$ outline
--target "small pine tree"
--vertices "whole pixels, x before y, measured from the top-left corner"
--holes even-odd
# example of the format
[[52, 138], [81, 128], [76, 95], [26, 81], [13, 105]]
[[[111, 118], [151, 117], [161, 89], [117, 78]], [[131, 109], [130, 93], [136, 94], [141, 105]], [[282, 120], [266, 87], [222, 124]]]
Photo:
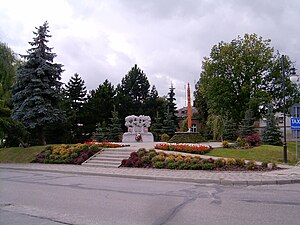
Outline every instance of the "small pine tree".
[[165, 119], [163, 121], [163, 125], [162, 129], [163, 133], [165, 133], [169, 135], [170, 137], [174, 135], [176, 131], [176, 125], [172, 117], [172, 113], [170, 111], [169, 113], [169, 108], [168, 108], [166, 113], [165, 114]]
[[151, 131], [153, 134], [156, 141], [158, 141], [161, 139], [159, 138], [162, 133], [163, 127], [163, 123], [161, 121], [161, 117], [159, 117], [158, 111], [157, 114], [153, 121], [153, 123], [151, 125]]
[[282, 145], [281, 137], [282, 137], [280, 129], [278, 125], [278, 122], [273, 112], [271, 107], [269, 107], [268, 112], [266, 124], [266, 126], [263, 132], [262, 139], [262, 140], [264, 144], [277, 145], [279, 146]]
[[96, 128], [96, 130], [97, 131], [93, 132], [93, 136], [92, 137], [93, 141], [97, 141], [99, 142], [104, 141], [108, 141], [108, 133], [109, 131], [106, 125], [105, 121], [103, 121], [101, 125], [101, 123], [97, 123]]
[[240, 128], [240, 133], [241, 137], [245, 137], [252, 134], [256, 132], [254, 124], [255, 120], [254, 116], [253, 118], [253, 113], [251, 109], [249, 109], [245, 112], [245, 116], [242, 122], [242, 124]]
[[120, 120], [118, 114], [119, 113], [115, 110], [113, 111], [112, 112], [112, 118], [110, 118], [109, 130], [108, 135], [108, 140], [111, 141], [120, 141], [122, 130]]
[[224, 127], [225, 128], [223, 136], [224, 140], [229, 140], [234, 141], [236, 140], [238, 136], [238, 132], [236, 124], [232, 118], [228, 120], [225, 120]]

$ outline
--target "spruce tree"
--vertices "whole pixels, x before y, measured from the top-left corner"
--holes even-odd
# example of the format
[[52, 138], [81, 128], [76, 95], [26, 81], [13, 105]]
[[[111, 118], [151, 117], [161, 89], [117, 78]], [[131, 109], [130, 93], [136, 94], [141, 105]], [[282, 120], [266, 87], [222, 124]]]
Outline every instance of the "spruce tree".
[[120, 141], [121, 137], [122, 130], [120, 120], [118, 114], [119, 113], [115, 110], [113, 111], [112, 112], [112, 118], [110, 118], [110, 123], [108, 127], [109, 130], [108, 135], [108, 140], [111, 141]]
[[162, 129], [163, 133], [165, 133], [169, 135], [171, 137], [175, 134], [176, 130], [176, 125], [172, 117], [172, 113], [169, 110], [169, 108], [167, 108], [167, 112], [165, 113], [165, 117], [163, 121], [163, 125]]
[[225, 120], [224, 125], [224, 130], [225, 128], [223, 136], [224, 140], [236, 141], [235, 140], [237, 139], [238, 135], [238, 131], [237, 126], [232, 118]]
[[278, 127], [278, 122], [272, 110], [272, 107], [269, 107], [268, 112], [266, 123], [266, 126], [263, 132], [262, 139], [262, 141], [264, 144], [277, 145], [279, 146], [283, 144], [282, 143], [281, 139], [282, 135], [280, 129], [279, 125]]
[[171, 118], [174, 122], [176, 126], [178, 126], [176, 114], [176, 107], [177, 109], [176, 105], [175, 100], [176, 102], [175, 94], [175, 90], [174, 92], [175, 88], [174, 89], [173, 84], [171, 84], [171, 88], [170, 86], [168, 95], [167, 100], [168, 103], [167, 104], [168, 110], [171, 116]]
[[255, 119], [253, 115], [253, 111], [250, 109], [249, 109], [245, 112], [245, 116], [242, 122], [240, 129], [240, 134], [243, 138], [256, 132], [255, 126], [254, 125]]
[[85, 139], [82, 136], [83, 131], [82, 130], [82, 126], [78, 126], [84, 123], [83, 116], [83, 106], [86, 96], [87, 91], [86, 90], [85, 83], [79, 75], [79, 74], [75, 73], [74, 76], [72, 76], [67, 85], [66, 84], [64, 90], [65, 94], [66, 110], [67, 117], [68, 131], [71, 135], [72, 139], [71, 141], [77, 143], [77, 142], [81, 142]]
[[12, 97], [13, 106], [12, 117], [17, 120], [23, 123], [25, 127], [37, 130], [39, 135], [39, 142], [44, 145], [46, 144], [45, 133], [45, 129], [46, 125], [63, 120], [64, 116], [59, 107], [61, 82], [60, 82], [63, 65], [52, 62], [57, 55], [51, 51], [53, 49], [47, 46], [48, 38], [52, 37], [48, 33], [48, 24], [46, 21], [42, 26], [38, 27], [34, 33], [35, 37], [33, 38], [33, 42], [28, 42], [32, 47], [27, 51], [27, 55], [21, 55], [26, 60], [20, 67], [17, 72], [15, 85], [13, 86]]
[[101, 142], [106, 141], [108, 141], [108, 133], [109, 131], [105, 122], [104, 120], [101, 125], [101, 123], [97, 123], [96, 126], [96, 130], [97, 131], [93, 132], [93, 136], [92, 137], [93, 141]]
[[155, 140], [158, 141], [160, 140], [160, 136], [163, 132], [163, 127], [162, 118], [160, 117], [158, 111], [156, 117], [153, 118], [153, 122], [151, 124], [151, 132], [153, 133], [154, 137]]

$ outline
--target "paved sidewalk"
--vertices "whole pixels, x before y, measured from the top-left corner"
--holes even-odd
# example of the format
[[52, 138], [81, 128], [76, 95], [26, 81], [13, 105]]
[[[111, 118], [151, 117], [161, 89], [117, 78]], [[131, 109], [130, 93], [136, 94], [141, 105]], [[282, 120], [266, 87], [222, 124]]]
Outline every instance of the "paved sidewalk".
[[[16, 170], [39, 171], [61, 173], [78, 174], [98, 176], [104, 176], [139, 179], [158, 180], [170, 181], [189, 182], [207, 184], [236, 185], [259, 185], [282, 184], [300, 183], [300, 167], [283, 166], [287, 169], [265, 172], [253, 172], [217, 171], [185, 170], [150, 169], [136, 168], [113, 168], [91, 167], [76, 165], [46, 164], [2, 164], [0, 166], [0, 170]], [[133, 151], [143, 147], [147, 149], [154, 148], [155, 143], [131, 143], [129, 148]], [[216, 142], [209, 143], [201, 143], [205, 145], [210, 145], [213, 147], [217, 147], [221, 144]]]

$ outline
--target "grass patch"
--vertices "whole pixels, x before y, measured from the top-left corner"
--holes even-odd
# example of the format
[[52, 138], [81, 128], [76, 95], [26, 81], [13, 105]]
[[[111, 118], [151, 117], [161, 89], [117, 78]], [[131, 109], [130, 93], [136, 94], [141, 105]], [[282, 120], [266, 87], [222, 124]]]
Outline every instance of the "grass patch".
[[0, 163], [29, 163], [36, 158], [36, 155], [40, 153], [43, 149], [44, 151], [45, 146], [31, 146], [33, 147], [24, 148], [20, 147], [4, 148], [0, 148]]
[[[238, 149], [218, 148], [214, 149], [208, 153], [207, 154], [207, 155], [227, 158], [237, 158], [242, 159], [253, 160], [263, 162], [268, 162], [283, 163], [283, 148], [282, 146], [260, 145], [262, 146], [255, 147], [251, 149]], [[287, 143], [288, 151], [288, 164], [293, 165], [297, 164], [296, 159], [296, 149], [295, 142], [289, 142]], [[300, 149], [300, 145], [299, 147], [299, 151]]]

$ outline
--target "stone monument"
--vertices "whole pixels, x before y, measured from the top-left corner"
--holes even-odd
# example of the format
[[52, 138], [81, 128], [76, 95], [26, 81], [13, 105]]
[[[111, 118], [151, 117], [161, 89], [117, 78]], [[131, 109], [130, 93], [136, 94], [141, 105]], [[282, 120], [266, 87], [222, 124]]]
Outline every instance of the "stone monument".
[[151, 119], [149, 116], [139, 115], [141, 116], [130, 115], [125, 118], [125, 125], [128, 129], [128, 132], [124, 133], [123, 135], [122, 142], [128, 143], [137, 142], [153, 142], [154, 140], [152, 132], [148, 132], [148, 128], [149, 128], [151, 123]]

